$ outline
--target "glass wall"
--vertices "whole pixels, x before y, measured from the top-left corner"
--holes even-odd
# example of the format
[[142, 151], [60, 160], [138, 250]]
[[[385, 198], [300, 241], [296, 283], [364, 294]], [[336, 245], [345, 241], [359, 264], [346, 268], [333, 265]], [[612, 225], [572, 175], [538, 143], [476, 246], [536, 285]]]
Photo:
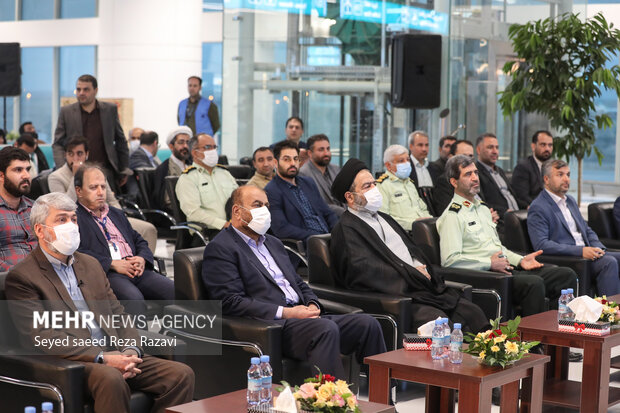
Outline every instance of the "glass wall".
[[54, 72], [53, 68], [54, 64], [54, 49], [50, 47], [43, 48], [22, 48], [21, 58], [22, 72], [22, 92], [20, 98], [20, 122], [29, 121], [36, 127], [39, 135], [39, 139], [43, 140], [47, 142], [51, 142], [52, 106], [52, 91], [54, 79]]
[[55, 1], [53, 0], [21, 0], [21, 20], [35, 20], [54, 19], [55, 15], [54, 5]]
[[59, 48], [59, 97], [73, 96], [75, 91], [76, 81], [78, 77], [84, 74], [96, 74], [96, 47], [92, 46], [67, 46]]
[[222, 43], [203, 43], [202, 48], [202, 72], [201, 76], [203, 81], [201, 95], [209, 100], [216, 104], [220, 112], [220, 116], [221, 118], [222, 104]]
[[[97, 0], [0, 0], [0, 21], [29, 20], [46, 20], [60, 18], [85, 18], [97, 16]], [[16, 16], [16, 10], [20, 11]]]

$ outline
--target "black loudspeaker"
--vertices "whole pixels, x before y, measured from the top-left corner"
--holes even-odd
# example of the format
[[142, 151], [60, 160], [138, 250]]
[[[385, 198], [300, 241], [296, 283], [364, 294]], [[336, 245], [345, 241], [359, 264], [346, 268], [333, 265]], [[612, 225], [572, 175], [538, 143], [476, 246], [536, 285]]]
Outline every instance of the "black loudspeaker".
[[0, 43], [0, 96], [18, 96], [21, 92], [21, 62], [20, 43]]
[[392, 41], [392, 79], [391, 90], [393, 106], [404, 108], [427, 109], [439, 107], [440, 103], [441, 57], [441, 35], [413, 34], [395, 35]]

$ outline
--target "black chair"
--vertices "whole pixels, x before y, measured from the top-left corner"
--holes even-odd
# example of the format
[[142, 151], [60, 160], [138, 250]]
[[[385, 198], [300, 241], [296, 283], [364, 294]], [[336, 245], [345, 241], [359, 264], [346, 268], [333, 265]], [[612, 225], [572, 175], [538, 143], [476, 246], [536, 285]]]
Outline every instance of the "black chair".
[[185, 215], [181, 210], [179, 202], [177, 198], [175, 189], [179, 177], [175, 176], [167, 176], [165, 179], [165, 184], [167, 193], [171, 202], [171, 208], [173, 217], [176, 222], [177, 223], [169, 228], [176, 231], [177, 237], [175, 245], [175, 249], [183, 249], [191, 247], [194, 243], [205, 245], [208, 243], [208, 237], [203, 234], [203, 231], [208, 227], [204, 224], [199, 222], [187, 221]]
[[[5, 280], [7, 273], [0, 273], [0, 337], [0, 396], [2, 396], [2, 412], [22, 412], [25, 405], [39, 405], [44, 401], [53, 401], [55, 412], [76, 413], [93, 413], [92, 401], [85, 397], [84, 381], [84, 367], [82, 363], [50, 355], [19, 355], [24, 353], [19, 342], [18, 335], [9, 313], [5, 293]], [[133, 391], [130, 400], [131, 411], [137, 413], [150, 412], [153, 404], [152, 396], [144, 392]], [[184, 361], [175, 355], [185, 353], [184, 342], [180, 338], [177, 342], [178, 352], [169, 354], [164, 358]], [[152, 338], [166, 338], [161, 335], [145, 331], [139, 330], [140, 335]], [[148, 353], [148, 348], [144, 349]]]
[[418, 193], [419, 195], [426, 204], [429, 212], [432, 216], [438, 216], [438, 215], [435, 210], [434, 205], [433, 191], [433, 187], [426, 187], [422, 186], [418, 188]]
[[[520, 210], [507, 212], [504, 216], [504, 222], [505, 234], [510, 234], [504, 241], [504, 246], [514, 252], [524, 255], [528, 254], [534, 251], [528, 232], [527, 221], [527, 210]], [[544, 253], [537, 257], [537, 260], [542, 263], [568, 267], [574, 270], [578, 275], [578, 290], [576, 295], [593, 295], [596, 291], [596, 287], [592, 273], [591, 262], [581, 257], [562, 255], [549, 255]]]
[[505, 319], [512, 318], [514, 309], [512, 305], [512, 292], [513, 284], [512, 277], [502, 274], [489, 271], [480, 271], [445, 267], [441, 266], [439, 235], [436, 228], [436, 217], [415, 221], [412, 226], [412, 237], [414, 242], [431, 262], [435, 271], [442, 275], [445, 280], [467, 283], [473, 287], [472, 301], [483, 309], [489, 318], [495, 318], [501, 316]]
[[[332, 271], [330, 250], [331, 234], [311, 236], [308, 240], [309, 284], [318, 297], [348, 304], [360, 308], [377, 319], [382, 327], [387, 348], [391, 350], [402, 347], [403, 334], [409, 331], [412, 322], [411, 313], [412, 298], [375, 292], [364, 292], [349, 290], [338, 285], [334, 279]], [[461, 295], [470, 300], [472, 292], [471, 286], [457, 282], [448, 282], [449, 287], [458, 289]]]
[[27, 196], [33, 200], [36, 200], [37, 198], [50, 192], [48, 183], [48, 179], [49, 175], [53, 172], [53, 169], [48, 169], [41, 172], [32, 180], [30, 192]]
[[620, 249], [620, 240], [616, 231], [615, 220], [613, 216], [613, 202], [601, 202], [597, 203], [592, 203], [588, 205], [588, 224], [598, 236], [600, 241], [608, 248], [616, 249]]
[[228, 165], [226, 168], [233, 177], [238, 180], [248, 180], [252, 177], [253, 173], [252, 168], [247, 165]]
[[[244, 373], [247, 369], [250, 357], [268, 354], [273, 370], [273, 383], [285, 380], [293, 384], [300, 384], [307, 377], [316, 375], [316, 371], [309, 363], [286, 358], [282, 354], [282, 325], [274, 321], [260, 320], [238, 317], [225, 316], [221, 319], [221, 337], [208, 336], [209, 331], [168, 329], [165, 334], [179, 336], [187, 343], [192, 354], [198, 354], [195, 349], [201, 346], [221, 345], [221, 355], [213, 356], [186, 356], [187, 364], [193, 367], [196, 375], [195, 398], [209, 397], [245, 388], [247, 384], [247, 379]], [[204, 247], [179, 250], [174, 252], [175, 292], [176, 304], [165, 308], [166, 313], [172, 315], [184, 315], [192, 312], [188, 301], [184, 304], [182, 300], [198, 301], [207, 299], [207, 294], [202, 279], [202, 270]], [[326, 311], [333, 313], [361, 313], [361, 309], [338, 303], [321, 300], [321, 304]], [[347, 381], [357, 383], [359, 375], [359, 366], [353, 357], [343, 355], [342, 359], [348, 375]], [[225, 371], [229, 374], [217, 374]]]
[[138, 187], [139, 193], [138, 202], [138, 206], [141, 212], [144, 216], [149, 218], [148, 220], [156, 226], [159, 234], [163, 237], [170, 237], [170, 226], [176, 225], [176, 220], [167, 212], [159, 208], [154, 197], [155, 177], [156, 168], [139, 168], [133, 171]]

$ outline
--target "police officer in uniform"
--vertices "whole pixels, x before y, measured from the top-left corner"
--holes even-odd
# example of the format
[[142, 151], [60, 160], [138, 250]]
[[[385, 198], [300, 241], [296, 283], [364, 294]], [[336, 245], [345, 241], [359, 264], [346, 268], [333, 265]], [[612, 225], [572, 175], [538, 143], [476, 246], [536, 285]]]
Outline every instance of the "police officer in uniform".
[[225, 205], [231, 194], [238, 186], [233, 176], [224, 168], [217, 165], [218, 155], [216, 142], [210, 135], [200, 134], [190, 139], [189, 147], [193, 160], [193, 164], [182, 172], [175, 189], [181, 209], [186, 216], [188, 221], [194, 221], [206, 224], [208, 228], [207, 235], [213, 235], [223, 228], [227, 227], [230, 223], [226, 220]]
[[488, 205], [476, 198], [480, 188], [477, 167], [472, 159], [464, 155], [458, 155], [451, 158], [446, 164], [446, 174], [449, 181], [455, 189], [455, 194], [450, 205], [437, 221], [437, 227], [440, 237], [440, 245], [442, 266], [500, 272], [514, 277], [513, 304], [522, 306], [522, 316], [535, 314], [546, 310], [544, 303], [545, 295], [549, 298], [551, 308], [556, 308], [562, 288], [576, 288], [577, 276], [573, 270], [564, 267], [544, 268], [536, 259], [542, 250], [523, 256], [510, 251], [501, 244]]
[[384, 162], [387, 170], [382, 176], [377, 179], [377, 186], [383, 198], [383, 204], [380, 211], [392, 216], [406, 231], [411, 231], [413, 222], [418, 219], [431, 217], [426, 204], [420, 197], [414, 183], [409, 177], [411, 170], [411, 164], [409, 161], [409, 152], [404, 146], [398, 145], [391, 145], [384, 151]]

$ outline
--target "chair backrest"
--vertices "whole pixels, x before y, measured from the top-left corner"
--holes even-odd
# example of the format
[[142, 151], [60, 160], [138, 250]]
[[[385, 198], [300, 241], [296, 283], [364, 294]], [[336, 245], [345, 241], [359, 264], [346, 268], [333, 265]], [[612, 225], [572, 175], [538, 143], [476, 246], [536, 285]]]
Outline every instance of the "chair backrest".
[[14, 325], [8, 309], [8, 302], [6, 301], [5, 288], [5, 281], [8, 274], [7, 272], [0, 272], [0, 330], [3, 334], [0, 334], [0, 346], [15, 347], [20, 347], [17, 331]]
[[178, 223], [187, 221], [185, 215], [182, 211], [178, 200], [176, 194], [175, 188], [179, 178], [178, 176], [165, 176], [165, 189], [169, 197], [171, 204], [171, 210], [173, 217], [176, 221]]
[[184, 249], [175, 251], [173, 255], [175, 296], [176, 300], [207, 300], [207, 294], [202, 279], [202, 270], [203, 256], [205, 247]]
[[588, 207], [588, 224], [597, 235], [600, 238], [608, 238], [617, 239], [617, 234], [613, 213], [614, 202], [600, 202], [598, 203], [591, 203]]
[[509, 211], [504, 216], [504, 246], [512, 251], [523, 253], [529, 253], [533, 251], [533, 247], [529, 235], [527, 224], [527, 210]]
[[309, 237], [307, 244], [308, 270], [308, 279], [311, 284], [319, 284], [331, 286], [336, 286], [335, 280], [333, 278], [331, 272], [331, 263], [330, 250], [331, 234], [323, 234]]
[[412, 236], [414, 244], [421, 249], [424, 254], [432, 263], [430, 264], [441, 265], [440, 246], [440, 240], [436, 225], [437, 218], [428, 218], [414, 221], [412, 228]]
[[153, 201], [152, 197], [154, 192], [154, 184], [155, 174], [156, 168], [139, 168], [134, 171], [136, 180], [137, 180], [139, 190], [139, 194], [138, 203], [141, 208], [153, 209]]
[[227, 168], [230, 174], [236, 179], [250, 179], [253, 173], [252, 169], [250, 166], [246, 165], [228, 165]]

